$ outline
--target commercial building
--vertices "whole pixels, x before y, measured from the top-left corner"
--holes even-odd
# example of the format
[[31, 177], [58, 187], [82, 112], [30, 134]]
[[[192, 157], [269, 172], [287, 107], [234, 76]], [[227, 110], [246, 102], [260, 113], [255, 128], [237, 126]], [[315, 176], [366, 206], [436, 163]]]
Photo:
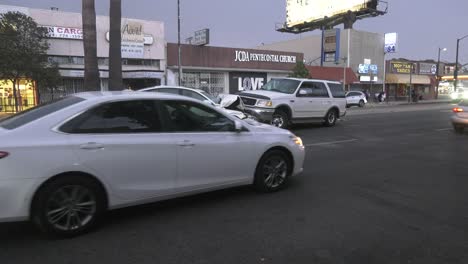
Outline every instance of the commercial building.
[[[41, 102], [49, 100], [51, 96], [68, 94], [83, 91], [84, 67], [84, 57], [82, 23], [81, 13], [62, 12], [55, 10], [46, 10], [21, 7], [0, 5], [0, 13], [11, 11], [18, 11], [31, 17], [41, 26], [47, 28], [50, 47], [48, 51], [48, 57], [49, 61], [58, 63], [62, 80], [60, 87], [54, 90], [52, 95], [49, 91], [40, 91]], [[149, 21], [136, 19], [122, 18], [122, 49], [123, 77], [124, 83], [128, 88], [136, 89], [154, 85], [158, 85], [165, 82], [164, 78], [166, 65], [166, 55], [164, 31], [164, 23], [157, 21]], [[103, 16], [97, 16], [97, 52], [102, 90], [108, 90], [109, 44], [108, 38], [109, 24], [109, 17]], [[26, 80], [21, 80], [19, 87], [20, 102], [23, 110], [25, 105], [30, 106], [38, 103], [38, 92], [33, 82]], [[10, 111], [15, 108], [11, 106], [12, 102], [11, 95], [12, 83], [0, 80], [0, 95], [4, 103], [3, 111]]]
[[384, 70], [384, 36], [383, 34], [360, 31], [352, 29], [332, 29], [324, 31], [323, 38], [322, 35], [313, 35], [291, 40], [262, 45], [257, 47], [259, 49], [270, 50], [293, 51], [304, 53], [305, 62], [309, 65], [314, 66], [322, 65], [326, 67], [349, 67], [358, 75], [359, 83], [349, 87], [351, 89], [372, 89], [374, 91], [381, 91], [383, 82]]
[[[293, 69], [298, 61], [302, 61], [304, 57], [303, 53], [277, 51], [233, 48], [206, 46], [200, 46], [184, 44], [181, 47], [182, 81], [181, 85], [189, 87], [202, 89], [213, 94], [226, 93], [236, 93], [243, 90], [255, 90], [261, 88], [269, 79], [277, 77], [285, 77], [291, 74]], [[178, 85], [178, 45], [173, 43], [167, 43], [167, 85]]]

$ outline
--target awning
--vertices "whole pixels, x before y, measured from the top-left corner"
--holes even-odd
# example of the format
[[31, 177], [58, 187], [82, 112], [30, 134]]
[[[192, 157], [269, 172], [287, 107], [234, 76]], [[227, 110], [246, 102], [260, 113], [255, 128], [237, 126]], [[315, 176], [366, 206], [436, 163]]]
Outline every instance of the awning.
[[[386, 83], [393, 84], [410, 84], [410, 75], [408, 74], [387, 74], [386, 77]], [[411, 83], [414, 84], [423, 84], [430, 85], [431, 83], [431, 79], [429, 76], [425, 75], [412, 75], [411, 78]]]
[[[326, 80], [343, 82], [344, 73], [344, 69], [341, 67], [330, 67], [310, 66], [306, 66], [309, 71], [310, 78], [317, 79], [321, 79]], [[346, 68], [346, 84], [351, 84], [360, 82], [356, 75], [351, 68]]]

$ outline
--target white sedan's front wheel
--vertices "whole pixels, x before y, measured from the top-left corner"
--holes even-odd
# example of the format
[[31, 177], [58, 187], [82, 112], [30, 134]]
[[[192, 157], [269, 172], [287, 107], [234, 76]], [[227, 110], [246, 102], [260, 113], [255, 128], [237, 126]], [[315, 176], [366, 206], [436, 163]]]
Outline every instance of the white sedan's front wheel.
[[271, 150], [264, 154], [259, 163], [256, 170], [254, 184], [255, 188], [260, 191], [267, 192], [273, 192], [281, 189], [287, 185], [292, 169], [292, 163], [288, 155], [284, 151], [278, 150]]

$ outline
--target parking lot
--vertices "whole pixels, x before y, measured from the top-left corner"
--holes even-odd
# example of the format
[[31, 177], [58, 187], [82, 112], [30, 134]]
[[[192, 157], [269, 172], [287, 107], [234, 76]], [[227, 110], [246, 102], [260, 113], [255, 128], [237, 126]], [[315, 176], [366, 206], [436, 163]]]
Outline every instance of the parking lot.
[[451, 105], [445, 104], [419, 106], [404, 106], [369, 109], [351, 109], [346, 117], [334, 127], [326, 128], [319, 125], [302, 125], [293, 127], [293, 131], [303, 139], [307, 152], [304, 173], [293, 180], [288, 189], [272, 194], [258, 194], [248, 187], [238, 188], [110, 212], [106, 218], [107, 224], [93, 233], [70, 240], [48, 240], [27, 223], [0, 225], [0, 263], [102, 263], [302, 263], [468, 263], [468, 180], [467, 173], [468, 135], [455, 135], [448, 120]]

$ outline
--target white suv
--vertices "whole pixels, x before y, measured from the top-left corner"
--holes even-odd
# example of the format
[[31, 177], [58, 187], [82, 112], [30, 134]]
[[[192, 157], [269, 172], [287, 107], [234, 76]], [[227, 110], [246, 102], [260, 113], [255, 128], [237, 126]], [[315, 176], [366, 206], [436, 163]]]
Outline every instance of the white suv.
[[345, 92], [342, 85], [338, 82], [310, 79], [282, 78], [271, 80], [259, 90], [243, 92], [240, 95], [248, 112], [253, 115], [262, 122], [269, 123], [277, 127], [286, 128], [291, 124], [319, 121], [323, 122], [327, 126], [334, 126], [337, 120], [346, 114], [346, 101]]

